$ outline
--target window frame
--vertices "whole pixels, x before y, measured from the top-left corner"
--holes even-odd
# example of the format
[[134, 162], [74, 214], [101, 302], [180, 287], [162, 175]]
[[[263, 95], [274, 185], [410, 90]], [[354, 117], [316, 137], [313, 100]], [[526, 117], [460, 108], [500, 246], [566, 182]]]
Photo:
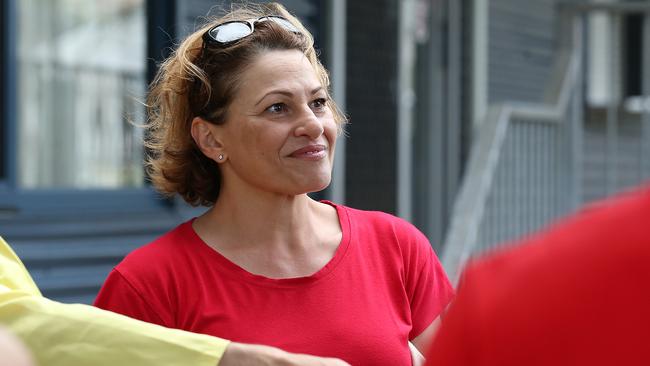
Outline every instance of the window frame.
[[[4, 177], [0, 177], [0, 218], [9, 219], [36, 217], [44, 217], [63, 214], [84, 215], [91, 213], [99, 213], [106, 214], [128, 212], [155, 212], [173, 207], [173, 201], [161, 198], [147, 182], [142, 188], [94, 189], [77, 189], [73, 188], [57, 189], [25, 189], [18, 186], [18, 146], [17, 142], [18, 126], [18, 93], [10, 92], [17, 89], [18, 60], [16, 55], [18, 30], [16, 19], [18, 0], [7, 0], [2, 2], [0, 17], [3, 32], [0, 53], [3, 58], [0, 100], [1, 112], [0, 126], [3, 130], [1, 144], [3, 149], [0, 153], [4, 166]], [[162, 25], [169, 26], [169, 14], [174, 12], [173, 0], [159, 2], [145, 1], [147, 49], [148, 60], [155, 55], [159, 60], [160, 54], [152, 55], [150, 44], [161, 45], [161, 40], [171, 42], [170, 36], [159, 31]], [[151, 67], [155, 67], [155, 63], [147, 63], [147, 76], [152, 74]], [[161, 6], [170, 6], [166, 11], [160, 11]], [[150, 29], [158, 29], [158, 33], [153, 33]]]
[[[5, 80], [7, 75], [5, 71], [6, 59], [6, 47], [5, 47], [7, 40], [6, 35], [7, 33], [5, 17], [7, 2], [5, 1], [0, 4], [0, 20], [3, 22], [0, 30], [4, 36], [0, 38], [0, 111], [5, 111], [6, 104], [5, 100], [6, 94]], [[0, 182], [5, 181], [7, 173], [6, 168], [7, 159], [6, 158], [8, 152], [7, 145], [5, 127], [6, 129], [6, 116], [3, 114], [0, 118]]]
[[622, 36], [623, 40], [623, 69], [622, 71], [624, 80], [623, 91], [624, 98], [635, 97], [639, 97], [643, 95], [642, 81], [640, 77], [644, 66], [642, 61], [643, 33], [643, 28], [644, 16], [640, 13], [625, 15], [623, 22], [623, 32]]
[[15, 140], [9, 137], [14, 136], [15, 124], [13, 116], [15, 116], [15, 93], [9, 92], [15, 89], [15, 74], [14, 70], [15, 64], [11, 62], [15, 57], [15, 19], [9, 15], [15, 13], [15, 0], [8, 0], [1, 3], [0, 17], [2, 34], [0, 37], [0, 56], [3, 60], [0, 64], [0, 72], [2, 75], [0, 79], [0, 129], [2, 129], [0, 136], [0, 157], [2, 166], [2, 175], [0, 175], [0, 211], [4, 211], [7, 207], [12, 205], [8, 196], [13, 182], [15, 182], [15, 155], [16, 147]]

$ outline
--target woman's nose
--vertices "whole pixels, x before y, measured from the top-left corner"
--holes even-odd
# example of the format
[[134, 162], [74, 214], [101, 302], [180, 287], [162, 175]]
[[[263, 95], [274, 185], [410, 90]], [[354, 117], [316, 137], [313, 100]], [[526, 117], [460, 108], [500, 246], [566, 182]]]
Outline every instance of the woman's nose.
[[306, 136], [313, 140], [321, 136], [324, 132], [324, 127], [322, 121], [315, 114], [310, 108], [305, 108], [305, 111], [301, 114], [299, 123], [295, 130], [295, 135], [298, 137], [302, 136]]

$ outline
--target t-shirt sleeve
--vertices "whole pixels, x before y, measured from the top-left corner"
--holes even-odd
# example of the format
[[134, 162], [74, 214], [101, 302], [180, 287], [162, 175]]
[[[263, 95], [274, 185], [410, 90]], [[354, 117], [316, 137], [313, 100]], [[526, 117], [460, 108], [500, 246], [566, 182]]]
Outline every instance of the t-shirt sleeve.
[[454, 290], [439, 260], [427, 238], [418, 229], [410, 226], [409, 241], [405, 266], [406, 284], [406, 291], [409, 299], [411, 314], [412, 328], [409, 336], [411, 340], [419, 335], [443, 312], [454, 296]]
[[168, 327], [174, 327], [173, 319], [168, 314], [170, 313], [158, 310], [156, 306], [147, 301], [142, 291], [135, 286], [117, 269], [113, 269], [107, 278], [100, 291], [94, 303], [94, 306], [130, 317], [136, 319]]

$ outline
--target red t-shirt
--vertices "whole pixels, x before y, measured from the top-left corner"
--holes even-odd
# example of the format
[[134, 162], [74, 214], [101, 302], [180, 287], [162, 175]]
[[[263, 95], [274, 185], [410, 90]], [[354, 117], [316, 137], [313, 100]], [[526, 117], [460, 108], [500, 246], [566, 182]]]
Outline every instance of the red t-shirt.
[[249, 273], [212, 249], [196, 235], [190, 220], [150, 244], [131, 253], [111, 272], [96, 301], [96, 306], [160, 325], [216, 336], [240, 342], [272, 345], [288, 351], [340, 358], [354, 365], [410, 365], [411, 360], [407, 342], [419, 334], [441, 313], [453, 296], [453, 290], [427, 239], [409, 223], [388, 214], [356, 210], [332, 204], [337, 210], [342, 230], [342, 240], [334, 256], [327, 265], [311, 276], [291, 279], [272, 279]]
[[428, 356], [429, 366], [460, 365], [466, 366], [617, 365], [650, 365], [650, 189], [646, 189], [595, 205], [517, 248], [476, 261], [465, 270], [457, 296], [448, 313]]

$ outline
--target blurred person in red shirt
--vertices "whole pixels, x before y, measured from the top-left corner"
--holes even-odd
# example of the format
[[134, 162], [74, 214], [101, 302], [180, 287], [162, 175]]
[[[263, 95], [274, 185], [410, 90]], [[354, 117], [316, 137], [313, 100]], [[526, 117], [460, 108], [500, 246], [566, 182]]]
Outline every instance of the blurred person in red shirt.
[[650, 365], [650, 186], [590, 206], [546, 231], [529, 238], [514, 248], [478, 259], [467, 266], [461, 279], [458, 293], [429, 352], [427, 365], [501, 365]]

